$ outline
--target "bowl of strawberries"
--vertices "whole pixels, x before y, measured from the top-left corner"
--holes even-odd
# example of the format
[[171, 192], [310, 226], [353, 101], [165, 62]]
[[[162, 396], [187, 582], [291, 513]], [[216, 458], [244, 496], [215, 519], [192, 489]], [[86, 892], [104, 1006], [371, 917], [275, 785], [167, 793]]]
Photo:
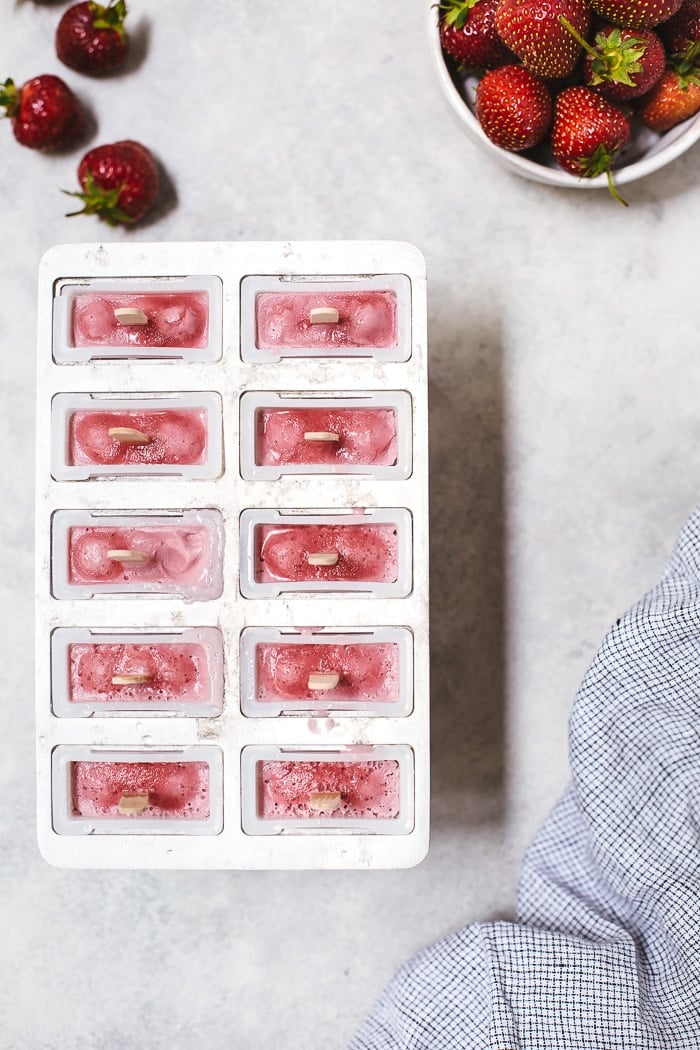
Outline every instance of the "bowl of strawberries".
[[520, 175], [546, 184], [577, 188], [606, 188], [624, 205], [618, 187], [659, 169], [690, 148], [700, 137], [700, 0], [444, 0], [431, 10], [431, 37], [440, 81], [451, 105], [467, 133], [480, 146]]

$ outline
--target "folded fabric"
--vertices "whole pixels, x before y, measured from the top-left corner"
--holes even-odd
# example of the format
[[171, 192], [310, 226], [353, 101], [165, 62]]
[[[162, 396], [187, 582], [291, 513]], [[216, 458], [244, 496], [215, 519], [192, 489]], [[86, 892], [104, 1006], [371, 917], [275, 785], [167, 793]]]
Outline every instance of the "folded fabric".
[[684, 528], [662, 580], [609, 631], [577, 694], [570, 723], [572, 784], [545, 823], [525, 858], [519, 891], [516, 923], [495, 922], [472, 925], [426, 949], [398, 972], [351, 1043], [350, 1050], [586, 1050], [689, 1050], [700, 1047], [700, 506]]

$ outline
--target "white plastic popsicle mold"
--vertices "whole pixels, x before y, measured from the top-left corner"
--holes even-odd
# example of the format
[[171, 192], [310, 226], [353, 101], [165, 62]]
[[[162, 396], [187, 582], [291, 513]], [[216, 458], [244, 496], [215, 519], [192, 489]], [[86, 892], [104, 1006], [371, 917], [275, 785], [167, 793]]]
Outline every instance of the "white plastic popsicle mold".
[[[76, 868], [386, 868], [415, 866], [427, 853], [429, 838], [428, 435], [425, 261], [417, 248], [402, 242], [337, 242], [73, 244], [52, 248], [40, 263], [38, 320], [36, 694], [38, 839], [42, 854], [53, 865]], [[214, 453], [204, 472], [71, 471], [65, 455], [66, 410], [86, 405], [213, 404], [209, 437]], [[393, 405], [398, 421], [397, 465], [379, 469], [277, 472], [274, 478], [248, 469], [255, 451], [249, 406], [355, 404]], [[249, 541], [256, 522], [391, 522], [397, 527], [398, 579], [387, 591], [380, 587], [256, 588]], [[256, 639], [399, 643], [399, 694], [395, 702], [354, 704], [327, 695], [271, 710], [250, 693]], [[77, 586], [68, 578], [68, 528], [86, 522], [141, 526], [205, 521], [211, 530], [213, 561], [204, 593], [138, 584], [138, 567], [123, 587]], [[67, 665], [70, 644], [88, 640], [138, 644], [197, 641], [210, 648], [208, 703], [157, 702], [134, 689], [123, 703], [74, 704]], [[269, 820], [260, 810], [259, 756], [319, 763], [396, 761], [401, 803], [396, 817], [354, 819], [352, 800], [308, 820]], [[137, 799], [126, 815], [83, 818], [71, 796], [73, 762], [164, 763], [190, 761], [209, 764], [209, 816], [200, 820], [157, 816]], [[77, 295], [98, 293], [109, 305], [147, 314], [160, 293], [207, 295], [207, 336], [199, 346], [158, 346], [138, 312], [119, 315], [136, 330], [122, 346], [74, 346], [72, 305]], [[314, 345], [271, 353], [256, 346], [256, 294], [313, 291]], [[392, 347], [350, 347], [334, 339], [334, 311], [362, 291], [386, 291], [394, 304], [397, 334]], [[178, 328], [178, 300], [168, 300], [168, 323]], [[334, 293], [326, 309], [324, 292]]]
[[[211, 391], [193, 395], [162, 395], [156, 398], [129, 395], [73, 394], [57, 394], [52, 401], [52, 475], [55, 480], [88, 480], [93, 478], [138, 477], [170, 475], [190, 479], [216, 479], [222, 473], [222, 408], [220, 395]], [[178, 462], [176, 458], [169, 462], [148, 462], [148, 457], [135, 458], [130, 462], [73, 462], [71, 454], [71, 421], [77, 412], [97, 416], [107, 413], [114, 416], [114, 426], [140, 433], [136, 424], [143, 413], [167, 415], [175, 413], [194, 414], [195, 421], [201, 423], [205, 441], [197, 462]], [[149, 440], [144, 443], [147, 450], [150, 445], [150, 435], [144, 435]]]

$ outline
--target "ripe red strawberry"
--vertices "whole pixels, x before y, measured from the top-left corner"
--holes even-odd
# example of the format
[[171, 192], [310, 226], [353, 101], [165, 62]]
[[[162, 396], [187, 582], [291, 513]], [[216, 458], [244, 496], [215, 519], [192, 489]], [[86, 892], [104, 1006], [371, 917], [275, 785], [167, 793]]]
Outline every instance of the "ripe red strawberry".
[[675, 15], [683, 0], [590, 0], [590, 5], [594, 12], [598, 14], [608, 21], [624, 27], [639, 28], [651, 28]]
[[549, 91], [543, 80], [521, 65], [507, 65], [486, 73], [479, 83], [476, 94], [476, 115], [485, 134], [494, 144], [507, 150], [515, 152], [533, 147], [544, 138], [550, 125], [552, 114], [552, 103]]
[[575, 66], [580, 52], [580, 46], [560, 21], [561, 16], [565, 17], [581, 36], [585, 36], [590, 22], [590, 11], [586, 0], [499, 0], [496, 15], [496, 30], [503, 41], [521, 60], [524, 65], [537, 75], [547, 78], [561, 78], [567, 76]]
[[495, 27], [495, 12], [499, 0], [444, 0], [439, 9], [440, 40], [444, 51], [463, 66], [471, 70], [481, 70], [492, 69], [512, 61], [513, 55], [497, 35]]
[[635, 30], [608, 25], [601, 28], [597, 33], [592, 44], [581, 37], [565, 18], [561, 20], [586, 52], [583, 68], [583, 80], [586, 85], [596, 88], [602, 96], [612, 101], [620, 101], [641, 95], [648, 91], [659, 78], [665, 68], [666, 58], [663, 46], [658, 36], [650, 30]]
[[666, 131], [694, 115], [700, 108], [700, 69], [698, 62], [700, 43], [695, 43], [687, 53], [690, 57], [680, 56], [669, 65], [658, 82], [642, 100], [638, 113], [641, 120], [647, 127], [658, 132]]
[[95, 76], [118, 69], [125, 63], [129, 50], [129, 41], [123, 24], [127, 14], [126, 0], [109, 0], [108, 4], [95, 3], [91, 0], [85, 2], [74, 4], [67, 9], [56, 30], [56, 53], [67, 68]]
[[660, 26], [658, 32], [668, 52], [672, 54], [684, 53], [695, 43], [700, 39], [700, 0], [685, 0], [678, 12]]
[[127, 140], [97, 147], [86, 154], [81, 161], [78, 170], [78, 176], [83, 192], [68, 193], [82, 201], [84, 206], [81, 210], [70, 214], [95, 214], [111, 225], [132, 224], [142, 219], [155, 203], [159, 190], [159, 179], [157, 166], [150, 152], [144, 146], [134, 141]]
[[587, 178], [606, 173], [611, 194], [621, 203], [625, 204], [613, 184], [610, 170], [612, 162], [620, 148], [630, 140], [630, 122], [620, 110], [591, 89], [584, 86], [574, 86], [566, 89], [556, 99], [551, 138], [552, 151], [559, 165], [571, 174]]
[[66, 66], [81, 73], [94, 75], [113, 72], [124, 64], [128, 54], [128, 39], [123, 25], [127, 12], [125, 0], [112, 0], [106, 5], [88, 0], [69, 7], [60, 20], [56, 34], [56, 51], [59, 58]]
[[7, 116], [11, 119], [14, 136], [19, 143], [30, 148], [42, 150], [59, 150], [75, 144], [84, 134], [86, 127], [84, 111], [78, 99], [67, 85], [58, 77], [47, 74], [35, 77], [17, 88], [11, 79], [7, 79], [0, 87], [0, 105], [5, 107]]

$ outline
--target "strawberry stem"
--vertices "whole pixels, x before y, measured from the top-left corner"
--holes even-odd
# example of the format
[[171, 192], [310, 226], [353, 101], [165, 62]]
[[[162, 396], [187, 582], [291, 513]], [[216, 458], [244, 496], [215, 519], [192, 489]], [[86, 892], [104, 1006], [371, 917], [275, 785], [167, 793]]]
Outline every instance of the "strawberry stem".
[[5, 107], [5, 112], [2, 116], [12, 117], [17, 111], [19, 104], [19, 92], [12, 80], [8, 78], [0, 86], [0, 106]]
[[66, 217], [72, 217], [82, 214], [95, 214], [110, 225], [116, 225], [126, 223], [130, 223], [134, 220], [119, 207], [119, 198], [125, 187], [124, 183], [113, 189], [104, 189], [98, 186], [93, 176], [88, 172], [85, 177], [85, 185], [84, 192], [60, 191], [67, 195], [75, 197], [83, 202], [84, 207], [77, 211], [66, 213]]
[[561, 15], [559, 17], [560, 22], [580, 45], [585, 50], [594, 57], [597, 57], [598, 53], [581, 35], [569, 21], [565, 16]]
[[439, 5], [439, 9], [443, 14], [443, 21], [448, 25], [456, 29], [460, 29], [464, 27], [468, 19], [470, 11], [479, 0], [444, 0]]
[[117, 33], [121, 39], [125, 39], [126, 33], [123, 24], [128, 12], [125, 0], [113, 0], [106, 6], [91, 0], [90, 5], [90, 10], [93, 15], [93, 28], [111, 30]]
[[628, 207], [628, 203], [621, 195], [614, 184], [610, 168], [608, 168], [606, 173], [608, 188], [613, 198], [620, 204], [625, 207]]

